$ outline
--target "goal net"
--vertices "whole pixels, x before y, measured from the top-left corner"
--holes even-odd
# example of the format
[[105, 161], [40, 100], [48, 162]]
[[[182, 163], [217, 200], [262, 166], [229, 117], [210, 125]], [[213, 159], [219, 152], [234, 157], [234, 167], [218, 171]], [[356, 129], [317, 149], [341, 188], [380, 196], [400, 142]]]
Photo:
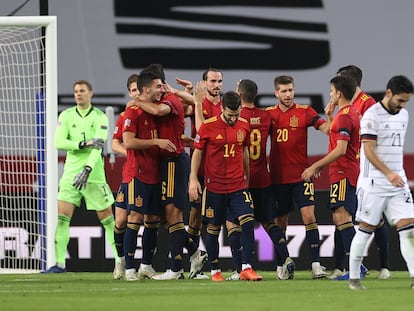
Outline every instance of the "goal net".
[[54, 233], [56, 220], [57, 166], [57, 152], [53, 143], [54, 131], [57, 120], [57, 89], [56, 16], [21, 16], [19, 17], [0, 17], [0, 205], [0, 273], [18, 273], [37, 272], [54, 264]]

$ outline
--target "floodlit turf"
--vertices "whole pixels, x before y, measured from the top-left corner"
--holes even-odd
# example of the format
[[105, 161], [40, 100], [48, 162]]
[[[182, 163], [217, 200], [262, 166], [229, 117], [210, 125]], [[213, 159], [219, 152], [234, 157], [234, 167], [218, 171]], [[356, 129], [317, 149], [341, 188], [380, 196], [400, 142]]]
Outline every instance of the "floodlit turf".
[[[412, 310], [414, 299], [414, 290], [410, 288], [411, 280], [407, 272], [392, 272], [392, 280], [377, 280], [377, 271], [372, 271], [362, 283], [368, 288], [363, 291], [352, 291], [347, 288], [347, 281], [317, 280], [310, 279], [310, 272], [296, 272], [294, 280], [281, 281], [274, 279], [274, 272], [259, 272], [265, 279], [260, 282], [235, 281], [219, 283], [215, 283], [209, 280], [188, 280], [162, 281], [148, 280], [132, 282], [121, 280], [112, 280], [112, 273], [72, 273], [49, 275], [38, 274], [12, 275], [0, 275], [0, 308], [5, 311], [22, 310], [56, 311], [105, 310], [117, 311], [134, 310], [156, 310], [160, 311], [179, 310], [233, 310], [237, 311], [246, 310], [279, 310], [283, 311], [294, 310], [316, 310], [320, 311], [359, 310]], [[231, 273], [223, 273], [226, 278]]]

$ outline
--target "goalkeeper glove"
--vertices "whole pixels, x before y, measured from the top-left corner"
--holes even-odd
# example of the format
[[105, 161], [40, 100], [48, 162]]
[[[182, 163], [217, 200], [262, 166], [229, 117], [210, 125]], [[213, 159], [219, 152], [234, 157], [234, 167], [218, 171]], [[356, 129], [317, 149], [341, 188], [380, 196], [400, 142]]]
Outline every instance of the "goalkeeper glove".
[[81, 141], [79, 144], [79, 149], [92, 148], [98, 149], [102, 149], [104, 146], [104, 140], [101, 138], [94, 138], [87, 141]]
[[86, 188], [86, 184], [89, 177], [90, 171], [91, 173], [92, 168], [88, 166], [85, 166], [83, 170], [78, 174], [75, 177], [72, 184], [74, 188], [78, 190], [83, 190], [81, 189]]

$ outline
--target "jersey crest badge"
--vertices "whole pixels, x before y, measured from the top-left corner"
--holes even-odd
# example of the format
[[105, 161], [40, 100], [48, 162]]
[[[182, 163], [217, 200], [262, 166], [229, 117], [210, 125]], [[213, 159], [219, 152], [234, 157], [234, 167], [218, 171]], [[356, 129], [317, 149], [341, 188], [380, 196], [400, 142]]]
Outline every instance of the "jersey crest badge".
[[293, 127], [298, 127], [298, 117], [294, 116], [293, 115], [290, 119], [290, 126]]
[[244, 140], [244, 135], [242, 131], [240, 129], [237, 133], [237, 142], [243, 142]]

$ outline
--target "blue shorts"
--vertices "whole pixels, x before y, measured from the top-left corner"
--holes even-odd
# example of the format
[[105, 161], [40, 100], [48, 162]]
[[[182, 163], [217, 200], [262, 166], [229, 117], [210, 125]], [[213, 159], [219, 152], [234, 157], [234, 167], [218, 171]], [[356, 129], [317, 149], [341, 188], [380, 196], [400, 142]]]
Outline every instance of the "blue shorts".
[[188, 187], [188, 183], [190, 168], [190, 158], [188, 153], [184, 152], [177, 157], [171, 157], [166, 159], [162, 159], [160, 167], [161, 173], [161, 203], [163, 207], [173, 203], [176, 208], [182, 210], [189, 208]]
[[127, 210], [125, 209], [127, 209], [127, 200], [126, 200], [128, 196], [128, 183], [121, 183], [119, 187], [118, 191], [116, 195], [115, 203], [115, 207], [116, 207]]
[[126, 185], [128, 186], [127, 193], [128, 194], [127, 201], [127, 214], [132, 210], [137, 212], [143, 215], [160, 215], [161, 210], [160, 199], [160, 184], [147, 184], [142, 182], [136, 178], [134, 178]]
[[295, 206], [298, 208], [314, 205], [315, 203], [314, 185], [313, 182], [296, 182], [298, 183], [282, 184], [276, 184], [272, 185], [272, 189], [274, 194], [274, 197], [277, 203], [277, 216], [282, 216], [287, 214], [295, 210]]
[[225, 194], [218, 194], [205, 189], [203, 193], [202, 206], [203, 223], [210, 224], [217, 226], [225, 224], [226, 220], [228, 220], [236, 224], [239, 224], [238, 218], [243, 215], [250, 214], [254, 215], [254, 209], [250, 194], [247, 188], [236, 192]]
[[352, 186], [346, 177], [338, 182], [330, 185], [330, 203], [329, 208], [333, 211], [342, 206], [354, 217], [357, 209], [357, 204], [356, 187]]
[[267, 223], [273, 221], [276, 215], [276, 202], [273, 195], [272, 196], [271, 188], [270, 186], [265, 188], [249, 188], [254, 206], [254, 217], [256, 221], [263, 223]]

